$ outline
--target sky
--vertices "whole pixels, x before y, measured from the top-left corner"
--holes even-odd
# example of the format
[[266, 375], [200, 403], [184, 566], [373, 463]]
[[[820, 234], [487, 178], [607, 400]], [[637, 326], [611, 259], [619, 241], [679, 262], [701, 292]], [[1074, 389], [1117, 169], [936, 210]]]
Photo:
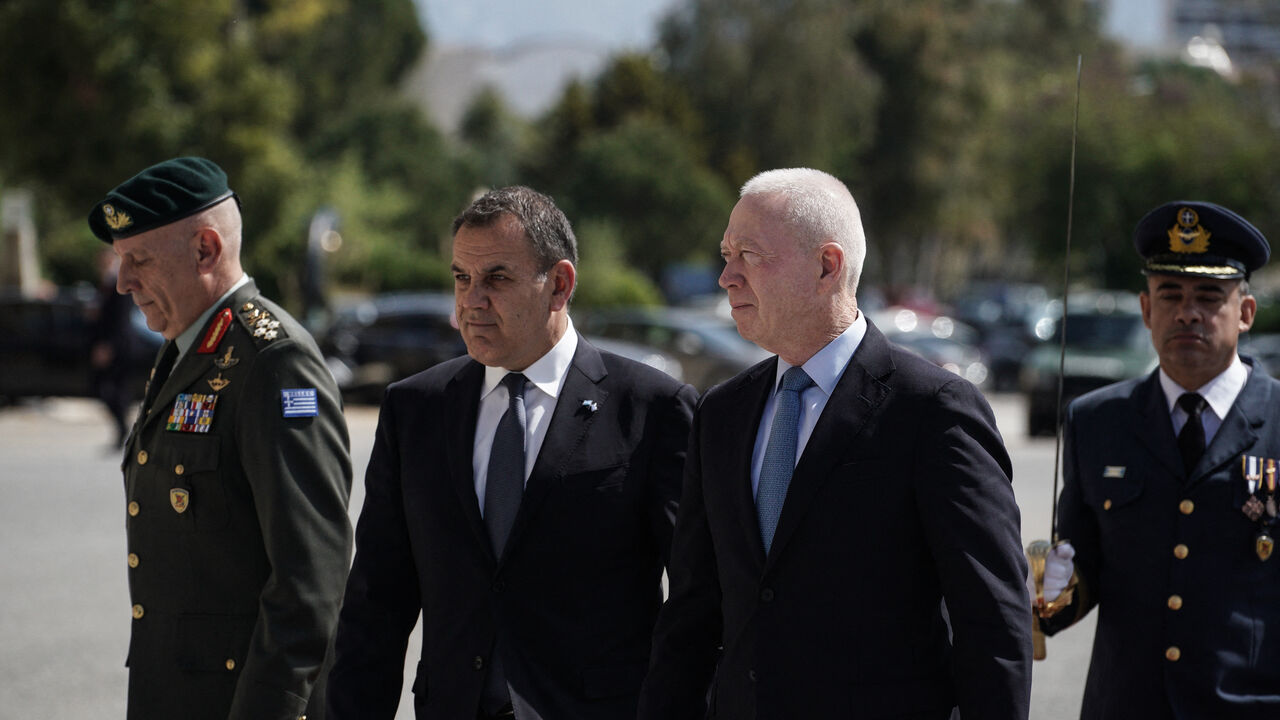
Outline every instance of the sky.
[[578, 44], [602, 46], [610, 50], [646, 48], [654, 41], [657, 21], [680, 0], [502, 0], [415, 0], [425, 20], [430, 41], [444, 45], [467, 45], [496, 49], [531, 40], [561, 39]]

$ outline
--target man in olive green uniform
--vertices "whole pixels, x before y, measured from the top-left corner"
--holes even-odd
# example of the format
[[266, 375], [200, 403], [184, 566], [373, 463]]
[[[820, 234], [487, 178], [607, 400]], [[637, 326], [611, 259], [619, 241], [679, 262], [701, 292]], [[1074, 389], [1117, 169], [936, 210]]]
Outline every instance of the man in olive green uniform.
[[347, 432], [338, 391], [311, 336], [281, 308], [262, 297], [240, 266], [241, 218], [238, 199], [228, 187], [225, 173], [211, 161], [187, 156], [151, 166], [110, 192], [89, 214], [89, 227], [121, 257], [117, 291], [130, 294], [151, 327], [166, 338], [126, 447], [124, 463], [129, 577], [133, 606], [129, 664], [128, 719], [163, 718], [285, 720], [320, 717], [325, 700], [315, 681], [324, 676], [350, 558], [351, 532], [347, 512], [351, 479]]

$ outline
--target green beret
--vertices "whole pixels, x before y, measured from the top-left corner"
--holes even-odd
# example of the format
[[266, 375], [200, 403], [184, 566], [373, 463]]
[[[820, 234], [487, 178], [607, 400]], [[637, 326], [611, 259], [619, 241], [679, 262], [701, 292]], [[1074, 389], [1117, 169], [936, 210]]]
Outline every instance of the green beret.
[[95, 205], [88, 215], [89, 226], [97, 237], [107, 243], [142, 233], [188, 217], [236, 195], [228, 187], [226, 173], [212, 161], [198, 157], [183, 157], [165, 161], [147, 168], [109, 192], [105, 199]]

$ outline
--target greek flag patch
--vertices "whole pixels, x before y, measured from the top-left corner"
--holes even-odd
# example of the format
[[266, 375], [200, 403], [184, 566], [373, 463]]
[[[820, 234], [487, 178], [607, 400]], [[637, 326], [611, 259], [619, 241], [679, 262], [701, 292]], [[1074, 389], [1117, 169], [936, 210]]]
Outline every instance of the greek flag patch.
[[318, 403], [317, 390], [313, 388], [302, 388], [298, 389], [281, 389], [283, 414], [284, 418], [305, 417], [311, 417], [318, 416]]

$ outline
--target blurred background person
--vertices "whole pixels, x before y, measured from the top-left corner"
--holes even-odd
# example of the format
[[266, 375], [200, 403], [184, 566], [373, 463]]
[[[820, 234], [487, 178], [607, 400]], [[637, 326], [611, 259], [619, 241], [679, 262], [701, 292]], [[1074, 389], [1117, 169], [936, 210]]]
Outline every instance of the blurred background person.
[[141, 398], [134, 391], [137, 385], [130, 376], [131, 360], [137, 350], [136, 334], [131, 329], [131, 316], [134, 305], [127, 295], [119, 294], [116, 289], [119, 260], [109, 248], [99, 252], [97, 259], [100, 279], [97, 289], [98, 295], [90, 329], [90, 379], [94, 394], [101, 400], [111, 415], [114, 435], [111, 447], [118, 449], [123, 445], [128, 431], [127, 416], [131, 404]]

